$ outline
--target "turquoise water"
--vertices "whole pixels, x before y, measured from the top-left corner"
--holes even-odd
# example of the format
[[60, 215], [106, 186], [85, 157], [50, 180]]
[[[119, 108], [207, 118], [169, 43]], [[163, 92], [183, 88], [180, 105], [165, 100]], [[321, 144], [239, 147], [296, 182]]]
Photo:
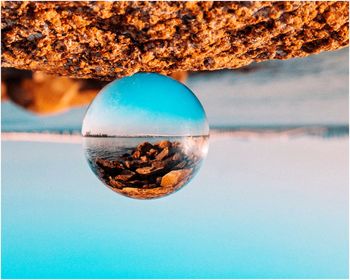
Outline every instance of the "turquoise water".
[[87, 167], [81, 145], [20, 142], [2, 142], [2, 278], [225, 278], [347, 278], [348, 271], [348, 137], [327, 139], [302, 137], [297, 139], [264, 139], [246, 140], [229, 138], [211, 139], [208, 157], [197, 177], [182, 191], [162, 199], [151, 201], [137, 201], [115, 195], [103, 186]]

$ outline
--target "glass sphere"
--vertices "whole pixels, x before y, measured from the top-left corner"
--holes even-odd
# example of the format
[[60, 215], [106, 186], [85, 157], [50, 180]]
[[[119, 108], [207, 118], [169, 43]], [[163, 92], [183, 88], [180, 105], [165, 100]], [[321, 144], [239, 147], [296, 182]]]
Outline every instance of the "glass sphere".
[[194, 177], [207, 153], [209, 136], [209, 128], [206, 116], [202, 106], [191, 90], [178, 81], [163, 75], [151, 73], [139, 73], [132, 76], [113, 81], [101, 90], [88, 109], [83, 122], [82, 130], [84, 150], [91, 169], [104, 184], [115, 192], [132, 198], [145, 199], [159, 198], [173, 193], [181, 188]]

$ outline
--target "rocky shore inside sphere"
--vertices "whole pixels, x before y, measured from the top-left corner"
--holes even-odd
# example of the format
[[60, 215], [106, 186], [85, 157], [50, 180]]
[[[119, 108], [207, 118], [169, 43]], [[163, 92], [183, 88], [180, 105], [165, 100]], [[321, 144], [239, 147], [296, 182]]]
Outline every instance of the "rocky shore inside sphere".
[[113, 190], [123, 195], [134, 198], [143, 199], [149, 199], [161, 197], [173, 193], [186, 184], [192, 176], [196, 170], [199, 162], [202, 158], [194, 153], [190, 154], [185, 152], [185, 148], [180, 141], [172, 141], [163, 140], [153, 144], [148, 142], [144, 142], [129, 150], [130, 152], [122, 154], [117, 160], [112, 160], [101, 158], [92, 159], [90, 163], [101, 180]]

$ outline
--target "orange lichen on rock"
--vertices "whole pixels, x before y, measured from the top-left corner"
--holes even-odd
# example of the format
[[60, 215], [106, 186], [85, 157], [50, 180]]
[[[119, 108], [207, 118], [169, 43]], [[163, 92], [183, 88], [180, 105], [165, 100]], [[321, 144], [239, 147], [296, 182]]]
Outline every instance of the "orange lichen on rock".
[[92, 78], [104, 80], [111, 80], [138, 72], [155, 72], [169, 74], [180, 71], [188, 71], [211, 70], [242, 67], [256, 61], [301, 57], [327, 50], [334, 50], [348, 45], [349, 2], [331, 1], [310, 2], [298, 1], [279, 2], [275, 1], [253, 2], [175, 2], [169, 1], [92, 2], [11, 2], [3, 1], [1, 14], [2, 34], [2, 62], [5, 67], [42, 71], [48, 73], [76, 78]]

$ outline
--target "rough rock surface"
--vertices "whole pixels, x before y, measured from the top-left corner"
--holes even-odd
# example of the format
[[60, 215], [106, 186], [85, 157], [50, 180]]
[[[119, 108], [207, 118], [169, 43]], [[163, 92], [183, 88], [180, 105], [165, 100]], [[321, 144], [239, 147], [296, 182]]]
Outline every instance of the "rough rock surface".
[[304, 2], [295, 1], [289, 2], [154, 2], [2, 2], [1, 20], [2, 36], [2, 66], [34, 70], [77, 78], [95, 78], [103, 80], [110, 80], [142, 71], [169, 74], [178, 71], [214, 70], [225, 68], [236, 68], [249, 64], [254, 61], [300, 57], [326, 50], [334, 50], [348, 45], [348, 31], [349, 3], [336, 1]]

